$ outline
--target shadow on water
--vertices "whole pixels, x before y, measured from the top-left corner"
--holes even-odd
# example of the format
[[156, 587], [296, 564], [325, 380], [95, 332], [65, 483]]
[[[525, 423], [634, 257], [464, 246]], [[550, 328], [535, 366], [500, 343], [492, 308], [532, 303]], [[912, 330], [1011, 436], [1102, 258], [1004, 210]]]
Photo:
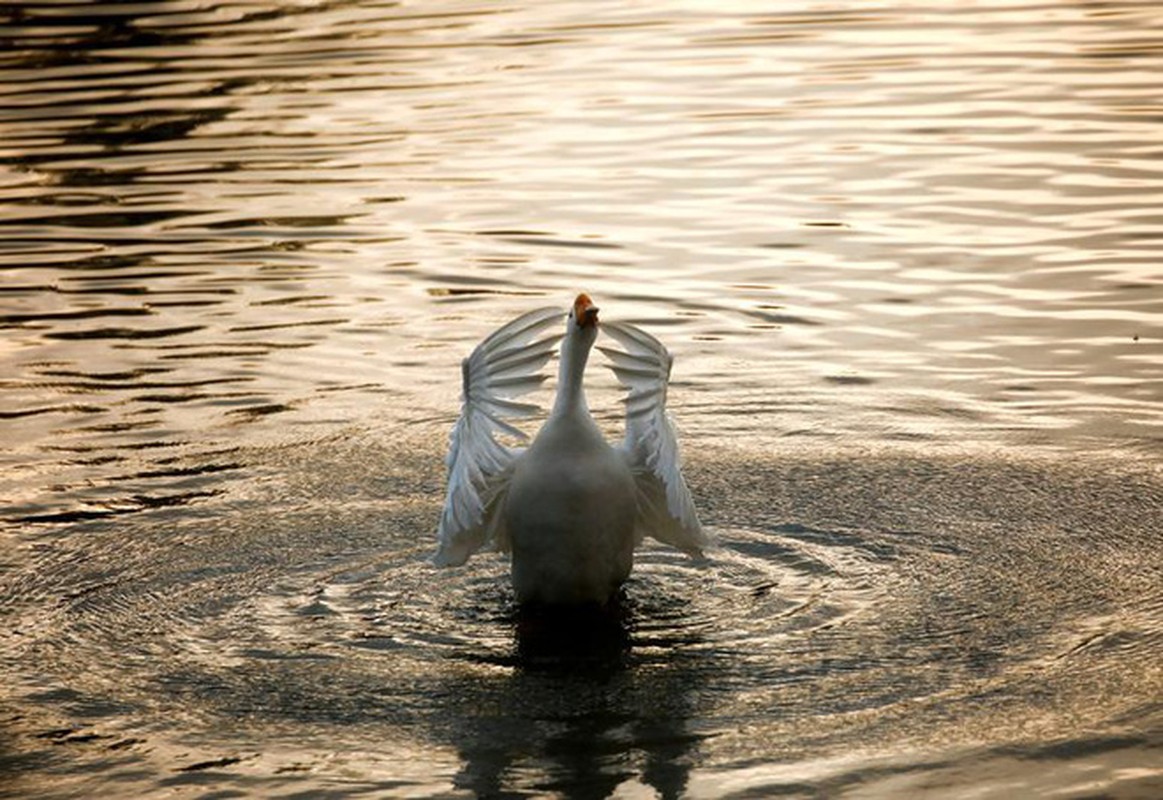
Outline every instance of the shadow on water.
[[619, 596], [606, 606], [585, 606], [577, 608], [521, 606], [515, 614], [517, 656], [521, 667], [526, 670], [607, 670], [622, 667], [631, 647], [631, 612], [623, 596]]
[[459, 753], [462, 766], [452, 780], [455, 786], [481, 797], [519, 796], [512, 787], [522, 786], [522, 794], [561, 792], [575, 798], [605, 798], [625, 783], [649, 786], [663, 799], [683, 796], [689, 779], [693, 755], [703, 737], [689, 728], [704, 677], [696, 662], [681, 655], [654, 664], [649, 656], [635, 652], [635, 628], [643, 611], [624, 598], [610, 607], [573, 610], [523, 609], [513, 613], [514, 667], [494, 679], [476, 677], [448, 684], [446, 713], [457, 717], [439, 731]]

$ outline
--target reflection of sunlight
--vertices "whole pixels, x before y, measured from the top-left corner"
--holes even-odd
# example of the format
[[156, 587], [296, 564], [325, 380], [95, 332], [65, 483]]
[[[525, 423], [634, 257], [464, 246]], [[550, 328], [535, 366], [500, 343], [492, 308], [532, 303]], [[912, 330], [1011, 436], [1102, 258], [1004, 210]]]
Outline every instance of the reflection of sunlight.
[[[58, 795], [174, 791], [404, 795], [533, 793], [630, 798], [795, 793], [887, 798], [910, 794], [1129, 794], [1163, 777], [1149, 760], [1158, 750], [1159, 648], [1155, 479], [1163, 425], [1163, 205], [1159, 98], [1161, 5], [1149, 2], [920, 4], [715, 0], [500, 4], [302, 1], [264, 4], [20, 4], [4, 6], [0, 131], [0, 542], [0, 645], [17, 734], [0, 743], [0, 775]], [[460, 361], [489, 330], [533, 307], [567, 303], [585, 289], [607, 317], [653, 331], [675, 354], [671, 402], [700, 505], [730, 544], [691, 575], [652, 551], [636, 575], [640, 622], [577, 656], [513, 634], [499, 558], [436, 579], [425, 561], [440, 497], [448, 431], [459, 407]], [[622, 428], [620, 393], [609, 370], [597, 369], [591, 403], [610, 435]], [[1075, 481], [1023, 467], [1025, 457], [1079, 470]], [[930, 724], [911, 691], [934, 684]]]
[[788, 764], [768, 764], [725, 770], [704, 770], [693, 775], [688, 790], [692, 797], [713, 797], [760, 792], [766, 789], [773, 792], [777, 787], [808, 783], [815, 784], [825, 784], [829, 778], [881, 765], [890, 761], [882, 757], [877, 758], [861, 753], [853, 753], [848, 755], [800, 761]]
[[889, 757], [851, 755], [780, 765], [763, 765], [733, 770], [697, 772], [688, 787], [691, 798], [716, 797], [738, 793], [759, 793], [784, 794], [789, 788], [807, 785], [834, 787], [830, 791], [865, 800], [889, 800], [900, 797], [946, 792], [959, 794], [970, 784], [975, 796], [988, 797], [1080, 796], [1096, 792], [1117, 794], [1123, 786], [1135, 797], [1137, 787], [1146, 787], [1163, 776], [1163, 769], [1142, 767], [1143, 749], [1115, 744], [1106, 752], [1085, 755], [1071, 761], [1048, 766], [1043, 762], [1015, 758], [1009, 755], [977, 752], [900, 752]]
[[333, 737], [318, 741], [309, 737], [297, 747], [279, 740], [253, 742], [252, 746], [224, 758], [220, 750], [193, 742], [168, 742], [152, 741], [149, 759], [161, 769], [175, 774], [172, 785], [234, 785], [243, 790], [260, 780], [267, 786], [283, 784], [300, 792], [329, 793], [339, 787], [352, 791], [391, 792], [393, 796], [431, 797], [447, 795], [456, 789], [446, 777], [455, 771], [457, 760], [454, 752], [413, 741], [384, 741], [370, 748], [366, 742], [342, 741]]

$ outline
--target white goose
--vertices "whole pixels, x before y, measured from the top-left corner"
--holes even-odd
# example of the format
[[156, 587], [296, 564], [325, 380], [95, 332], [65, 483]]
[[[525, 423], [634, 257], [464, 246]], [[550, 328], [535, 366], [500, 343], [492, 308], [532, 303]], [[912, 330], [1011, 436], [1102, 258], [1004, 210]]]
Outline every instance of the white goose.
[[561, 334], [537, 338], [562, 318], [561, 310], [547, 307], [524, 314], [491, 334], [462, 363], [464, 407], [450, 435], [448, 490], [438, 530], [439, 547], [433, 561], [440, 566], [460, 565], [485, 544], [511, 554], [511, 581], [520, 603], [569, 604], [606, 603], [630, 574], [635, 546], [647, 535], [696, 556], [708, 543], [681, 472], [675, 431], [664, 409], [672, 357], [658, 339], [629, 324], [602, 324], [601, 329], [626, 349], [601, 348], [623, 388], [628, 389], [625, 440], [616, 448], [607, 443], [589, 413], [583, 387], [584, 369], [599, 331], [598, 310], [586, 294], [579, 294], [569, 313], [562, 342], [555, 405], [530, 446], [507, 448], [495, 438], [498, 432], [523, 441], [527, 436], [505, 420], [535, 415], [540, 407], [512, 399], [538, 387], [547, 378], [540, 370], [552, 355]]

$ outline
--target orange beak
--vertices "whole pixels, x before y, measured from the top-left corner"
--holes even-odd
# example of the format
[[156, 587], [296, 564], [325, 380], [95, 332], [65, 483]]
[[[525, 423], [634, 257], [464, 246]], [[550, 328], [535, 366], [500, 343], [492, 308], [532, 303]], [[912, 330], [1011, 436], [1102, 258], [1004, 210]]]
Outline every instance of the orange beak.
[[579, 326], [584, 328], [587, 327], [596, 326], [598, 319], [598, 314], [599, 308], [593, 305], [592, 301], [587, 294], [582, 293], [577, 296], [574, 305], [574, 316]]

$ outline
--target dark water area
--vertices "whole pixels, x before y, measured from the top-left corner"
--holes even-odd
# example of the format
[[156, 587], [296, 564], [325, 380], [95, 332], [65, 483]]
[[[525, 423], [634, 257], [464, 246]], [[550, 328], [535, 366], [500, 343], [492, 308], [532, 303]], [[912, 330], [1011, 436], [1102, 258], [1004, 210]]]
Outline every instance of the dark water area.
[[[19, 3], [0, 7], [0, 728], [0, 797], [335, 797], [362, 796], [1155, 798], [1163, 795], [1163, 153], [1163, 15], [1154, 3], [787, 4], [675, 3], [201, 3]], [[594, 295], [605, 316], [647, 327], [676, 354], [670, 398], [697, 507], [719, 545], [700, 561], [657, 546], [642, 550], [619, 612], [603, 619], [528, 619], [515, 608], [503, 559], [486, 554], [453, 571], [431, 567], [448, 432], [459, 407], [459, 361], [486, 333], [525, 310], [570, 300], [579, 289]], [[590, 405], [612, 436], [621, 428], [614, 378], [594, 365]]]

